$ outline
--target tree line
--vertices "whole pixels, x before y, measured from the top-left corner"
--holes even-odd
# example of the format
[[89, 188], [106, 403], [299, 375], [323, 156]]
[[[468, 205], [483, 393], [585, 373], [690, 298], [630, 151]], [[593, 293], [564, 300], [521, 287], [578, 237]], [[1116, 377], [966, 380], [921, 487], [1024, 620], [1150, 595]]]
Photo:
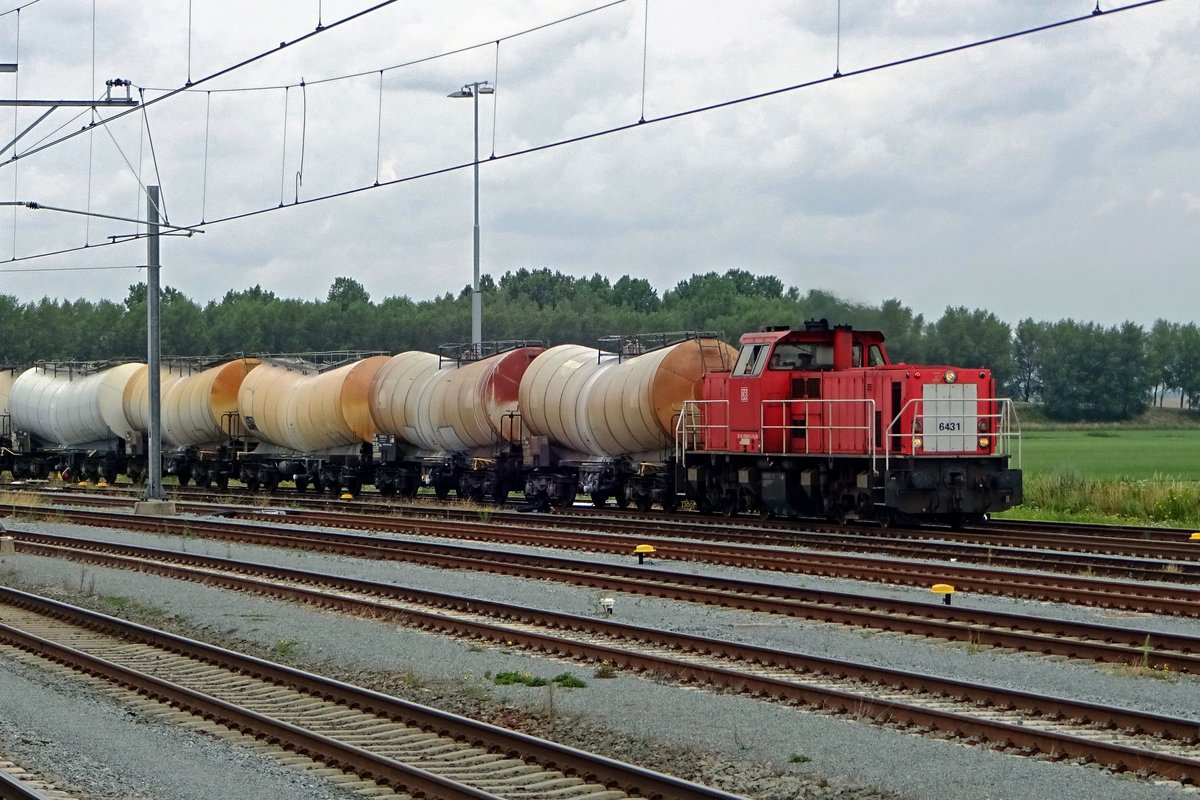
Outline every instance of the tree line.
[[[951, 307], [931, 323], [894, 298], [875, 306], [850, 302], [824, 291], [785, 287], [779, 279], [739, 269], [691, 276], [660, 295], [644, 278], [624, 276], [614, 281], [598, 274], [582, 279], [548, 269], [518, 269], [497, 278], [482, 276], [485, 340], [536, 339], [551, 345], [566, 343], [592, 344], [604, 335], [683, 330], [717, 331], [736, 344], [738, 335], [768, 325], [801, 325], [810, 318], [884, 331], [893, 361], [989, 367], [1008, 396], [1042, 404], [1048, 417], [1061, 420], [1127, 420], [1169, 395], [1182, 397], [1185, 407], [1195, 409], [1200, 399], [1200, 332], [1195, 325], [1157, 321], [1148, 331], [1133, 322], [1107, 328], [1092, 322], [1021, 320], [1014, 328], [986, 310]], [[169, 286], [161, 296], [162, 353], [173, 355], [427, 350], [469, 338], [471, 289], [418, 302], [400, 295], [375, 302], [354, 278], [336, 277], [323, 300], [284, 299], [258, 286], [233, 292], [202, 306]], [[0, 362], [19, 366], [46, 360], [96, 360], [145, 356], [146, 286], [137, 283], [122, 302], [49, 299], [25, 303], [0, 294]]]

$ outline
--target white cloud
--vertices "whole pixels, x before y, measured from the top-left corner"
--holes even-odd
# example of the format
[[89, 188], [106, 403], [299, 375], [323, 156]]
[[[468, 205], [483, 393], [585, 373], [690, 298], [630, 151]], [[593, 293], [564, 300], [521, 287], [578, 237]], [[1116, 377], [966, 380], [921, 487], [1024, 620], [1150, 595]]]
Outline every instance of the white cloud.
[[[1169, 2], [1011, 41], [481, 166], [483, 271], [545, 266], [578, 275], [642, 275], [663, 291], [694, 272], [740, 267], [874, 304], [893, 296], [935, 319], [947, 305], [983, 306], [1006, 319], [1191, 320], [1200, 278], [1191, 261], [1200, 244], [1195, 218], [1200, 161], [1200, 8]], [[499, 0], [484, 7], [459, 1], [417, 8], [401, 3], [287, 49], [201, 89], [310, 83], [287, 93], [287, 149], [284, 153], [284, 92], [190, 93], [147, 108], [160, 174], [156, 176], [135, 114], [112, 126], [112, 134], [147, 182], [161, 181], [173, 222], [185, 224], [292, 203], [303, 154], [302, 199], [368, 185], [384, 181], [463, 163], [471, 158], [471, 101], [444, 97], [464, 82], [494, 79], [495, 45], [385, 74], [381, 106], [378, 74], [331, 84], [311, 83], [329, 76], [371, 70], [503, 36], [590, 5]], [[471, 273], [471, 172], [465, 170], [214, 226], [200, 236], [163, 242], [164, 280], [201, 302], [258, 283], [282, 296], [320, 297], [339, 274], [357, 278], [376, 299], [401, 294], [421, 299], [461, 289]], [[657, 0], [650, 4], [645, 105], [647, 118], [827, 76], [835, 66], [836, 2], [730, 4]], [[480, 102], [480, 152], [499, 154], [636, 121], [642, 106], [643, 3], [635, 0], [499, 46], [499, 93]], [[91, 97], [117, 75], [151, 87], [178, 87], [189, 75], [187, 4], [128, 3], [98, 10], [93, 84], [91, 3], [63, 0], [33, 6], [21, 13], [21, 97]], [[841, 72], [1090, 12], [1078, 1], [907, 0], [888, 3], [842, 3]], [[0, 169], [0, 193], [20, 199], [125, 216], [141, 215], [137, 184], [107, 133], [99, 130]], [[197, 4], [191, 24], [190, 73], [194, 79], [314, 30], [318, 4], [214, 2]], [[0, 291], [22, 297], [122, 297], [141, 272], [0, 273]], [[103, 242], [129, 225], [21, 210], [16, 213], [17, 255]], [[129, 264], [144, 260], [144, 242], [1, 265], [0, 269]], [[328, 0], [320, 5], [326, 25], [366, 4]], [[0, 212], [0, 261], [14, 252], [12, 215]], [[15, 14], [0, 18], [0, 52], [15, 52]], [[21, 109], [14, 131], [32, 122], [40, 111]]]

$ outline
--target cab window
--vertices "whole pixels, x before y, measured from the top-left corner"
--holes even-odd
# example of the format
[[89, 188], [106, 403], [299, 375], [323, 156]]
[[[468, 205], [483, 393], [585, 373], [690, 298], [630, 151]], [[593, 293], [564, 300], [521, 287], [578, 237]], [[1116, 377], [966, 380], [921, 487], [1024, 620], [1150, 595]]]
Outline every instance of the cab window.
[[769, 370], [806, 370], [826, 368], [832, 366], [832, 346], [820, 344], [781, 344], [776, 346], [775, 350], [770, 359]]
[[748, 344], [742, 348], [732, 374], [735, 377], [755, 376], [761, 373], [769, 348], [768, 344]]
[[869, 351], [869, 366], [873, 367], [886, 366], [886, 361], [881, 348], [877, 345], [871, 345]]

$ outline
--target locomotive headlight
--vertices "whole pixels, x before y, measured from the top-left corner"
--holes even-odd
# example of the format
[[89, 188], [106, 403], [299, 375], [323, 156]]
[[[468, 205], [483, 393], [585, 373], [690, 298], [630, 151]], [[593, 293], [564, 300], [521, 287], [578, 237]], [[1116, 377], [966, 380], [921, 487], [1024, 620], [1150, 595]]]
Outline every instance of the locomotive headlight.
[[956, 371], [952, 370], [947, 370], [944, 375], [944, 379], [947, 384], [951, 384], [955, 383], [958, 377]]
[[920, 449], [923, 444], [923, 439], [919, 436], [913, 437], [913, 445], [914, 449]]
[[987, 436], [982, 436], [978, 438], [978, 445], [980, 449], [987, 449], [990, 445], [990, 440]]
[[977, 425], [977, 429], [979, 433], [986, 433], [990, 432], [991, 426], [990, 420], [986, 418], [980, 418]]

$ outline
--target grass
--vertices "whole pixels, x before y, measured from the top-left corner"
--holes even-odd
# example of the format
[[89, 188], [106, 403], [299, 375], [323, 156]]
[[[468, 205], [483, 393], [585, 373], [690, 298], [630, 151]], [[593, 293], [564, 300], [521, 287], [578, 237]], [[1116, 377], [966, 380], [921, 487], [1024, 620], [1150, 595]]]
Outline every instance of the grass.
[[1020, 465], [1024, 473], [1024, 505], [1002, 515], [1009, 518], [1125, 524], [1149, 524], [1200, 529], [1200, 418], [1200, 414], [1169, 409], [1154, 409], [1128, 423], [1056, 425], [1040, 417], [1035, 406], [1020, 410], [1023, 430]]
[[582, 680], [566, 672], [560, 674], [551, 679], [541, 678], [525, 672], [506, 671], [498, 673], [494, 679], [496, 685], [514, 685], [519, 684], [534, 687], [538, 687], [550, 685], [555, 685], [567, 688], [584, 688], [587, 684]]
[[1114, 480], [1159, 480], [1200, 481], [1200, 428], [1188, 430], [1112, 429], [1092, 430], [1038, 430], [1024, 432], [1021, 443], [1021, 466], [1028, 476], [1042, 476], [1066, 473], [1076, 473], [1088, 478]]

